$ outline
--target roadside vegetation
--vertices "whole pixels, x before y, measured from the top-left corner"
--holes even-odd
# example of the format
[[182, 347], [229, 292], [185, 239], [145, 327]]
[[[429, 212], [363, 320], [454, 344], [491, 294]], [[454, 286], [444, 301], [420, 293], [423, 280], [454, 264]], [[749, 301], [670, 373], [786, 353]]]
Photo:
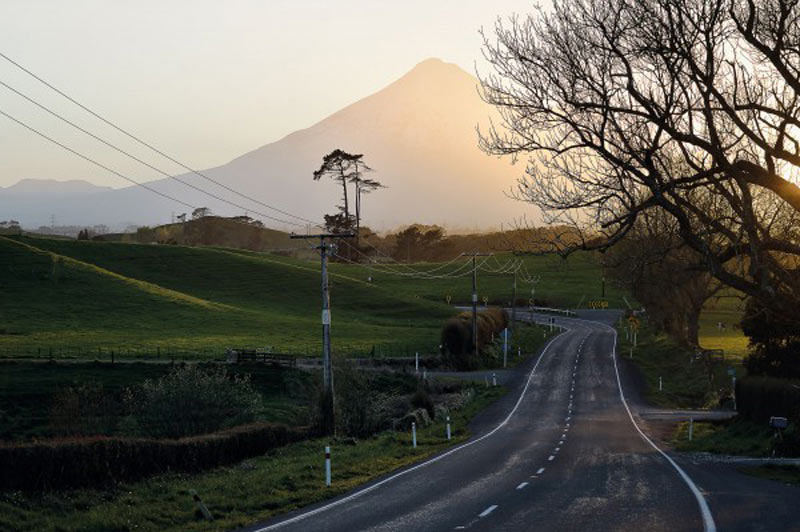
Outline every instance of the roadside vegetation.
[[652, 405], [667, 408], [714, 408], [726, 403], [732, 397], [731, 380], [725, 377], [724, 363], [720, 361], [712, 361], [704, 358], [694, 357], [694, 353], [679, 345], [666, 334], [656, 332], [647, 322], [643, 322], [638, 331], [637, 344], [630, 356], [633, 341], [626, 337], [627, 321], [623, 319], [622, 324], [618, 328], [618, 353], [623, 362], [632, 365], [642, 380], [644, 398]]
[[[444, 422], [441, 418], [418, 430], [418, 447], [414, 450], [408, 429], [384, 431], [365, 438], [341, 437], [332, 439], [314, 439], [280, 448], [237, 464], [194, 475], [168, 474], [133, 483], [122, 483], [109, 488], [76, 490], [38, 494], [15, 492], [0, 493], [0, 528], [21, 531], [45, 530], [82, 531], [94, 530], [139, 531], [229, 530], [337, 495], [384, 474], [427, 457], [467, 438], [469, 419], [504, 392], [502, 388], [470, 385], [471, 397], [462, 407], [450, 413], [454, 439], [447, 442]], [[214, 522], [204, 521], [189, 493], [190, 488], [197, 491], [214, 516]], [[332, 447], [332, 487], [325, 488], [323, 451], [326, 444]]]

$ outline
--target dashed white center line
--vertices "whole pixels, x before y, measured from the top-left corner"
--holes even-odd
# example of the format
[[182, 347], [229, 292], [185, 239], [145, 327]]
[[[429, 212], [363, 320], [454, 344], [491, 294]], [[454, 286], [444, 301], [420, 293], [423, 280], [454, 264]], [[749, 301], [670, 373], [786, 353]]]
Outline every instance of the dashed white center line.
[[537, 473], [535, 474], [540, 475], [545, 471], [545, 468], [540, 468], [537, 472]]
[[555, 457], [554, 455], [550, 455], [548, 459], [548, 461], [553, 461]]
[[559, 445], [563, 445], [564, 441], [563, 439], [559, 441]]
[[482, 518], [487, 516], [495, 510], [498, 506], [499, 505], [492, 505], [489, 507], [481, 513], [478, 516]]
[[528, 485], [528, 482], [522, 482], [515, 488], [518, 490], [522, 489]]
[[560, 447], [556, 447], [555, 450], [555, 452], [558, 452], [560, 449]]

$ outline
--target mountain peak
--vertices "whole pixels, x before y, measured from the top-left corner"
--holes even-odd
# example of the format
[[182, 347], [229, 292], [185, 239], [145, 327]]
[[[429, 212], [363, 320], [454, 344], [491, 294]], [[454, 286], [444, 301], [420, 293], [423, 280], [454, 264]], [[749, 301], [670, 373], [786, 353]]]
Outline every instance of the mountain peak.
[[406, 78], [413, 77], [424, 77], [429, 79], [433, 77], [443, 77], [447, 76], [466, 77], [472, 78], [471, 74], [467, 72], [455, 63], [446, 62], [438, 58], [432, 57], [424, 60], [416, 65], [402, 77], [399, 81]]

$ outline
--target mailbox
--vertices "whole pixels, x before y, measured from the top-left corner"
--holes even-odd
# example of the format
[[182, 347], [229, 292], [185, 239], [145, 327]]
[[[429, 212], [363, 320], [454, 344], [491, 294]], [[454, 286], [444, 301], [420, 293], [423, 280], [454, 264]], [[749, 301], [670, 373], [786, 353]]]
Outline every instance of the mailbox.
[[785, 417], [778, 417], [772, 416], [774, 417], [770, 417], [769, 423], [770, 427], [777, 429], [783, 429], [787, 428], [788, 424], [788, 419]]

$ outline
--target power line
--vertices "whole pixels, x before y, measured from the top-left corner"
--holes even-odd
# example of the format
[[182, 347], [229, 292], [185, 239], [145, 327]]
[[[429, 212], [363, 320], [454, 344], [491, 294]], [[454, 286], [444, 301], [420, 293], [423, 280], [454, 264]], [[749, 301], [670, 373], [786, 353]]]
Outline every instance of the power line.
[[53, 116], [64, 122], [88, 136], [124, 155], [166, 177], [174, 180], [184, 185], [208, 196], [243, 210], [249, 210], [263, 217], [277, 222], [302, 227], [305, 225], [296, 222], [280, 219], [233, 202], [172, 175], [149, 163], [87, 130], [13, 87], [0, 80], [0, 84], [9, 90]]
[[172, 200], [193, 210], [197, 208], [192, 205], [153, 188], [145, 184], [139, 182], [114, 170], [79, 152], [50, 137], [38, 130], [0, 109], [0, 114], [41, 137], [83, 159], [107, 171], [132, 183], [167, 199]]
[[[266, 208], [296, 219], [319, 226], [319, 223], [278, 208], [246, 195], [232, 188], [181, 162], [150, 144], [118, 125], [112, 122], [73, 98], [50, 83], [1, 52], [0, 56], [13, 65], [74, 104], [111, 127], [135, 141], [184, 169], [234, 194]], [[273, 218], [262, 214], [262, 216]]]

